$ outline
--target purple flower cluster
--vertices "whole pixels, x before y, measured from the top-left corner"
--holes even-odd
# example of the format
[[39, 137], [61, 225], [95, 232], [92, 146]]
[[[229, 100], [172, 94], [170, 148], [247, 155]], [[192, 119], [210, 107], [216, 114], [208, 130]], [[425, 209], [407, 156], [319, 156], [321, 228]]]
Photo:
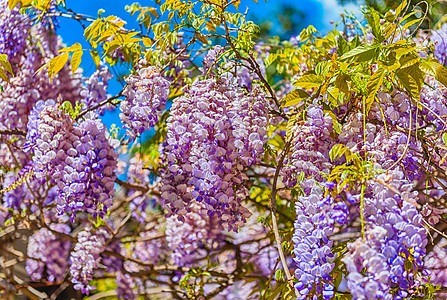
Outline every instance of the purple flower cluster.
[[36, 87], [35, 80], [33, 77], [33, 70], [25, 69], [19, 71], [10, 81], [5, 87], [4, 91], [0, 95], [0, 109], [3, 113], [0, 117], [0, 129], [17, 129], [26, 130], [27, 116], [33, 105], [40, 97], [40, 93]]
[[106, 234], [105, 230], [100, 228], [95, 232], [90, 226], [78, 233], [77, 242], [70, 256], [70, 271], [72, 278], [72, 282], [76, 290], [80, 290], [84, 294], [89, 294], [90, 291], [96, 288], [89, 285], [89, 281], [93, 279], [93, 271], [98, 268], [101, 257], [100, 254], [105, 250], [105, 238]]
[[[389, 282], [390, 273], [387, 266], [386, 257], [375, 249], [366, 244], [361, 241], [357, 241], [348, 245], [349, 255], [343, 258], [343, 261], [346, 265], [348, 273], [347, 279], [348, 281], [348, 287], [352, 295], [356, 299], [393, 299], [389, 293], [388, 280]], [[386, 232], [375, 230], [370, 233], [369, 237], [374, 238], [378, 237], [383, 239]], [[365, 270], [366, 276], [361, 273]]]
[[[132, 258], [139, 260], [146, 263], [156, 264], [163, 259], [164, 254], [168, 248], [166, 244], [167, 242], [165, 238], [163, 233], [159, 230], [159, 226], [151, 223], [146, 223], [147, 230], [143, 230], [140, 234], [138, 241], [130, 245], [129, 250], [131, 254]], [[139, 271], [138, 266], [132, 265], [129, 267], [134, 271]]]
[[114, 187], [114, 181], [116, 177], [114, 173], [117, 163], [117, 155], [109, 142], [105, 126], [100, 119], [86, 119], [79, 124], [79, 126], [73, 128], [73, 141], [72, 145], [66, 144], [65, 160], [64, 168], [60, 171], [58, 185], [61, 192], [58, 198], [58, 208], [61, 212], [65, 211], [73, 213], [72, 218], [74, 217], [76, 211], [85, 211], [101, 218], [104, 217], [112, 203], [112, 198], [115, 192]]
[[[51, 282], [58, 282], [63, 280], [68, 264], [68, 257], [71, 245], [70, 241], [67, 241], [46, 228], [42, 228], [31, 236], [28, 243], [27, 253], [29, 258], [26, 261], [26, 269], [32, 280], [37, 281], [43, 279], [45, 272], [47, 275], [46, 279]], [[70, 234], [70, 227], [65, 224], [51, 224], [50, 227], [55, 231], [67, 234]]]
[[65, 66], [50, 83], [47, 72], [35, 72], [50, 59], [58, 54], [57, 50], [61, 48], [61, 41], [53, 31], [39, 23], [33, 26], [30, 18], [19, 13], [17, 8], [9, 11], [7, 1], [3, 1], [0, 10], [0, 53], [8, 54], [9, 61], [12, 65], [14, 74], [9, 83], [4, 83], [4, 90], [0, 96], [0, 109], [3, 113], [0, 117], [0, 129], [18, 129], [25, 130], [26, 128], [28, 114], [35, 103], [39, 100], [56, 99], [60, 98], [74, 102], [79, 99], [79, 93], [80, 81], [72, 78], [69, 67]]
[[[84, 108], [89, 108], [100, 103], [108, 98], [107, 91], [108, 85], [108, 81], [113, 77], [109, 70], [107, 66], [103, 66], [94, 72], [89, 78], [85, 78], [84, 81], [85, 85], [82, 89], [80, 93], [81, 99], [81, 103], [85, 104]], [[104, 106], [97, 109], [100, 115], [104, 114], [105, 110]], [[112, 110], [113, 106], [112, 106], [107, 107]]]
[[425, 257], [424, 267], [431, 272], [430, 280], [433, 284], [440, 285], [443, 287], [447, 287], [447, 241], [443, 238], [440, 243], [434, 246], [432, 251]]
[[289, 187], [294, 187], [297, 183], [298, 175], [303, 171], [306, 177], [311, 176], [317, 179], [322, 179], [321, 173], [328, 173], [331, 166], [329, 159], [329, 151], [336, 142], [332, 139], [330, 135], [333, 129], [333, 123], [332, 119], [329, 115], [324, 113], [322, 109], [314, 105], [310, 105], [307, 110], [307, 116], [305, 122], [297, 122], [290, 132], [293, 135], [291, 153], [284, 161], [284, 166], [281, 171], [285, 184]]
[[202, 73], [205, 77], [212, 77], [214, 76], [213, 72], [217, 67], [219, 62], [220, 56], [224, 53], [224, 49], [220, 46], [218, 45], [211, 49], [206, 53], [202, 62], [203, 66], [201, 69]]
[[134, 285], [134, 283], [130, 275], [123, 272], [123, 271], [120, 270], [116, 272], [116, 277], [115, 281], [117, 285], [117, 290], [116, 288], [118, 298], [127, 300], [130, 299], [135, 299], [136, 297], [132, 289]]
[[[129, 163], [129, 167], [127, 171], [128, 182], [130, 183], [144, 186], [149, 184], [150, 180], [150, 170], [147, 168], [145, 166], [146, 157], [140, 153], [136, 153], [135, 156], [130, 159]], [[146, 209], [148, 208], [151, 198], [150, 198], [145, 194], [133, 198], [128, 208], [134, 211], [133, 217], [142, 223], [144, 223], [147, 216]], [[132, 190], [127, 194], [130, 196], [136, 192]]]
[[[123, 267], [123, 260], [119, 257], [112, 255], [101, 254], [101, 263], [105, 268], [105, 272], [110, 273], [115, 273], [120, 271]], [[123, 245], [121, 244], [119, 240], [115, 240], [106, 246], [105, 250], [116, 254], [123, 255], [124, 253]], [[107, 235], [103, 238], [107, 239], [111, 236]]]
[[[332, 261], [336, 258], [331, 249], [333, 243], [328, 238], [334, 233], [334, 223], [344, 224], [347, 218], [348, 210], [344, 202], [340, 201], [336, 203], [334, 198], [329, 195], [325, 196], [321, 188], [315, 185], [312, 189], [309, 196], [301, 196], [296, 206], [296, 210], [297, 216], [295, 224], [295, 232], [292, 240], [295, 244], [294, 251], [295, 256], [294, 260], [297, 266], [295, 271], [295, 275], [298, 280], [295, 286], [300, 295], [297, 299], [307, 299], [313, 294], [322, 295], [324, 299], [331, 299], [334, 294], [334, 288], [330, 274], [334, 267]], [[330, 188], [334, 187], [332, 183], [325, 184]]]
[[125, 123], [124, 128], [128, 128], [127, 134], [133, 139], [145, 130], [155, 126], [161, 113], [165, 108], [166, 102], [169, 96], [170, 83], [160, 75], [159, 71], [155, 67], [151, 66], [138, 70], [138, 75], [130, 75], [126, 80], [127, 86], [124, 92], [126, 99], [121, 102], [120, 109], [121, 110], [120, 117], [122, 122]]
[[36, 105], [36, 109], [31, 113], [31, 117], [29, 125], [28, 143], [34, 154], [33, 159], [33, 167], [38, 177], [43, 182], [47, 181], [47, 175], [49, 181], [54, 185], [57, 178], [60, 178], [60, 173], [65, 164], [65, 160], [67, 156], [65, 152], [70, 148], [72, 141], [76, 139], [73, 135], [74, 124], [72, 119], [55, 105], [53, 101], [50, 100], [45, 102], [40, 102]]
[[[427, 243], [426, 231], [422, 225], [422, 217], [414, 205], [417, 199], [417, 192], [412, 192], [413, 185], [406, 180], [402, 172], [396, 170], [386, 174], [380, 174], [371, 185], [371, 191], [365, 198], [366, 241], [349, 246], [350, 252], [344, 260], [349, 266], [348, 285], [352, 293], [379, 293], [383, 299], [388, 299], [394, 288], [398, 290], [398, 294], [395, 299], [404, 298], [413, 293], [420, 283], [415, 279], [423, 267], [423, 260], [425, 256], [425, 247]], [[393, 189], [386, 187], [382, 183], [389, 184]], [[366, 268], [366, 272], [361, 271]]]
[[[9, 208], [18, 213], [27, 208], [26, 204], [29, 200], [33, 199], [32, 195], [29, 193], [27, 188], [24, 183], [23, 183], [11, 190], [5, 192], [3, 196], [2, 203], [5, 208]], [[16, 176], [15, 172], [9, 172], [4, 175], [3, 182], [3, 189], [7, 189], [15, 184], [17, 184], [21, 177]]]
[[[111, 206], [111, 198], [114, 193], [114, 181], [116, 177], [114, 173], [117, 162], [117, 155], [109, 142], [105, 127], [100, 120], [85, 119], [78, 126], [74, 126], [74, 120], [47, 100], [45, 104], [39, 103], [35, 111], [40, 111], [39, 118], [31, 118], [29, 140], [30, 146], [34, 153], [33, 160], [35, 169], [40, 175], [40, 180], [56, 184], [59, 190], [59, 194], [57, 198], [59, 214], [66, 212], [70, 214], [73, 222], [76, 211], [86, 211], [96, 217], [97, 213], [102, 218], [107, 212], [107, 208]], [[37, 125], [37, 130], [32, 129]], [[41, 105], [47, 105], [43, 109]]]
[[28, 16], [20, 14], [17, 8], [15, 8], [11, 11], [8, 7], [8, 0], [2, 0], [0, 3], [0, 54], [8, 54], [8, 60], [11, 64], [15, 64], [19, 63], [22, 55], [24, 55], [26, 44], [26, 40], [29, 34], [31, 27], [31, 22]]
[[184, 96], [175, 99], [168, 119], [166, 143], [164, 150], [164, 154], [167, 165], [167, 169], [162, 181], [162, 198], [171, 214], [178, 214], [181, 220], [183, 215], [191, 210], [191, 206], [194, 201], [203, 202], [210, 216], [216, 213], [219, 217], [230, 230], [235, 230], [244, 223], [250, 212], [239, 203], [248, 195], [248, 191], [244, 184], [246, 177], [242, 170], [259, 162], [263, 151], [263, 145], [266, 140], [267, 115], [266, 110], [266, 100], [264, 94], [256, 87], [249, 96], [227, 78], [221, 78], [217, 81], [214, 79], [197, 81], [186, 91]]
[[435, 49], [434, 54], [441, 64], [447, 64], [447, 24], [443, 24], [439, 30], [432, 31], [430, 39], [435, 45]]
[[216, 249], [222, 246], [224, 238], [223, 228], [217, 215], [211, 216], [208, 215], [202, 203], [194, 203], [192, 206], [192, 211], [183, 216], [184, 220], [180, 221], [174, 216], [169, 217], [166, 222], [166, 239], [168, 246], [172, 251], [172, 257], [175, 264], [182, 266], [193, 264], [195, 260], [206, 257], [208, 252]]

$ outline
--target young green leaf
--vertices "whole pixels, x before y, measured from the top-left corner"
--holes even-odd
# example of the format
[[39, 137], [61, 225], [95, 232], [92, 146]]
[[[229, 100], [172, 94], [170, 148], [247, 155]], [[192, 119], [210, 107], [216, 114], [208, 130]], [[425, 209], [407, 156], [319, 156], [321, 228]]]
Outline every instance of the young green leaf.
[[100, 63], [100, 59], [99, 55], [97, 51], [90, 50], [90, 53], [95, 64], [97, 67]]
[[368, 61], [375, 60], [378, 56], [380, 49], [379, 45], [375, 44], [370, 44], [372, 45], [366, 44], [368, 45], [361, 45], [351, 50], [343, 55], [340, 59], [341, 61], [346, 60], [353, 62], [363, 62]]
[[337, 53], [340, 57], [341, 56], [350, 50], [350, 47], [348, 43], [343, 37], [344, 36], [340, 35], [337, 40]]
[[378, 70], [371, 76], [367, 84], [367, 100], [366, 98], [367, 112], [368, 112], [370, 108], [376, 97], [379, 90], [382, 85], [384, 79], [385, 73], [385, 71], [383, 67], [379, 66]]
[[71, 61], [72, 75], [74, 75], [74, 74], [79, 67], [80, 64], [82, 59], [83, 51], [81, 50], [76, 50], [72, 55]]
[[79, 50], [83, 49], [82, 48], [81, 44], [80, 43], [76, 43], [71, 46], [72, 47], [67, 47], [59, 50], [58, 52], [62, 53], [67, 52], [73, 52]]
[[419, 64], [415, 64], [411, 66], [403, 69], [399, 69], [396, 73], [397, 77], [408, 93], [409, 95], [415, 99], [420, 99], [420, 92], [423, 82], [424, 78], [424, 74], [422, 72], [419, 68]]
[[0, 54], [0, 63], [3, 68], [12, 75], [13, 75], [13, 71], [11, 66], [8, 60], [8, 56], [5, 54]]
[[436, 60], [424, 60], [426, 61], [422, 61], [420, 65], [420, 69], [425, 73], [435, 77], [436, 79], [437, 80], [445, 86], [447, 87], [447, 69]]
[[307, 90], [315, 87], [319, 87], [323, 82], [323, 78], [320, 76], [312, 74], [302, 75], [297, 81], [294, 82], [295, 87], [296, 86], [301, 87]]
[[1, 77], [4, 81], [9, 82], [9, 79], [7, 75], [3, 69], [1, 67], [0, 70], [0, 79]]
[[67, 52], [65, 53], [64, 53], [51, 59], [49, 63], [48, 73], [50, 78], [50, 80], [56, 76], [59, 71], [63, 68], [69, 57], [69, 53]]
[[340, 158], [347, 150], [349, 150], [345, 145], [341, 144], [335, 144], [331, 149], [329, 153], [329, 157], [332, 162], [334, 162]]
[[296, 105], [302, 101], [305, 100], [311, 96], [306, 92], [304, 90], [298, 89], [296, 89], [291, 92], [287, 94], [283, 101], [282, 107], [287, 107], [291, 106]]
[[365, 18], [367, 19], [368, 23], [371, 27], [371, 31], [374, 37], [381, 43], [385, 40], [384, 39], [380, 23], [380, 17], [378, 13], [373, 9], [372, 8], [366, 13], [365, 14]]

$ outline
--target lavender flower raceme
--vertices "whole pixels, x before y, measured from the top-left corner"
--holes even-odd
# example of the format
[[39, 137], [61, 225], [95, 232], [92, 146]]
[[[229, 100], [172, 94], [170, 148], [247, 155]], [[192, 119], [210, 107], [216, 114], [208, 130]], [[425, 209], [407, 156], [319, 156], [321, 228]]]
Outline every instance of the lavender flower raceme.
[[127, 300], [130, 299], [135, 299], [136, 297], [132, 289], [134, 285], [132, 279], [129, 274], [122, 273], [124, 272], [120, 270], [116, 272], [116, 279], [115, 281], [117, 285], [117, 290], [116, 288], [118, 298]]
[[22, 55], [24, 55], [26, 44], [26, 40], [29, 34], [29, 30], [31, 29], [31, 21], [28, 16], [20, 14], [17, 8], [9, 11], [8, 5], [8, 1], [2, 0], [0, 3], [0, 53], [8, 55], [8, 61], [14, 65], [18, 63]]
[[[113, 77], [109, 70], [107, 66], [103, 66], [98, 70], [97, 70], [88, 78], [84, 78], [85, 84], [80, 93], [81, 99], [81, 103], [85, 104], [84, 108], [89, 108], [102, 102], [107, 99], [107, 95], [108, 81]], [[103, 115], [105, 111], [105, 107], [99, 107], [98, 111], [100, 115]], [[113, 106], [109, 106], [108, 109], [113, 108]]]
[[[46, 279], [51, 282], [63, 281], [64, 275], [69, 263], [67, 262], [70, 249], [70, 241], [67, 241], [46, 228], [42, 228], [30, 237], [27, 251], [29, 259], [26, 260], [26, 269], [32, 280], [38, 281], [43, 278], [44, 274], [47, 274]], [[54, 230], [66, 234], [70, 234], [70, 227], [65, 224], [51, 224], [50, 227]]]
[[[371, 191], [368, 197], [365, 197], [365, 218], [366, 222], [365, 242], [358, 241], [348, 246], [350, 253], [343, 259], [347, 265], [349, 274], [347, 278], [349, 287], [353, 295], [370, 295], [375, 294], [384, 299], [389, 299], [396, 289], [397, 293], [396, 299], [401, 299], [411, 295], [419, 285], [419, 281], [415, 280], [422, 270], [427, 242], [426, 230], [422, 226], [422, 217], [414, 205], [417, 198], [417, 192], [412, 192], [412, 185], [405, 180], [402, 172], [395, 170], [387, 174], [378, 175], [378, 181], [371, 184]], [[379, 182], [383, 182], [393, 187], [391, 190]]]
[[[335, 223], [343, 224], [346, 220], [348, 211], [346, 205], [341, 201], [336, 203], [330, 195], [324, 196], [322, 191], [318, 186], [314, 185], [309, 196], [300, 198], [296, 206], [297, 217], [295, 224], [295, 233], [292, 239], [294, 243], [295, 262], [297, 266], [295, 273], [298, 283], [294, 285], [300, 295], [297, 299], [308, 299], [314, 292], [317, 295], [322, 295], [324, 299], [331, 299], [334, 294], [334, 288], [330, 274], [334, 267], [333, 261], [335, 257], [331, 250], [332, 242], [328, 239], [333, 232]], [[333, 187], [333, 183], [328, 183], [328, 187]]]
[[441, 287], [447, 287], [447, 242], [444, 237], [439, 244], [434, 246], [432, 251], [425, 257], [424, 267], [431, 272], [430, 276], [431, 282], [437, 285], [441, 285]]
[[[30, 131], [29, 140], [30, 146], [34, 153], [33, 159], [35, 171], [39, 174], [42, 182], [48, 179], [52, 184], [56, 184], [59, 190], [59, 194], [57, 198], [59, 214], [66, 212], [70, 214], [73, 222], [76, 211], [85, 211], [94, 215], [98, 214], [101, 218], [107, 213], [107, 209], [111, 204], [111, 198], [114, 193], [114, 184], [117, 155], [109, 142], [105, 127], [99, 119], [95, 120], [88, 118], [76, 126], [71, 118], [51, 102], [47, 102], [45, 107], [41, 111], [37, 119], [31, 121], [38, 123], [36, 131]], [[36, 126], [30, 123], [30, 127]]]
[[293, 128], [291, 132], [293, 135], [291, 155], [284, 160], [284, 167], [281, 171], [285, 184], [289, 187], [294, 187], [297, 183], [297, 176], [303, 171], [306, 177], [314, 176], [318, 179], [322, 179], [320, 172], [327, 173], [331, 165], [329, 161], [329, 151], [336, 142], [329, 136], [332, 131], [333, 122], [331, 117], [323, 112], [322, 108], [312, 105], [307, 108], [307, 117], [303, 124], [297, 123]]
[[131, 75], [126, 79], [127, 86], [124, 92], [126, 99], [121, 102], [120, 108], [122, 112], [120, 115], [121, 121], [127, 125], [123, 126], [128, 129], [127, 134], [133, 139], [147, 129], [155, 126], [162, 111], [165, 107], [166, 102], [169, 96], [169, 92], [170, 84], [167, 80], [163, 78], [155, 67], [151, 67], [140, 69], [137, 75]]
[[435, 42], [435, 49], [434, 54], [441, 64], [447, 64], [447, 24], [443, 24], [439, 30], [433, 31], [432, 32], [430, 39], [434, 44]]
[[167, 169], [162, 182], [162, 197], [171, 213], [179, 215], [181, 219], [184, 214], [191, 210], [191, 206], [194, 201], [203, 202], [210, 215], [217, 214], [230, 229], [236, 230], [251, 213], [239, 203], [248, 195], [248, 190], [243, 184], [246, 178], [243, 172], [244, 168], [254, 165], [260, 160], [266, 138], [267, 115], [266, 110], [266, 100], [263, 93], [257, 88], [248, 96], [228, 78], [222, 78], [217, 81], [215, 79], [196, 81], [183, 96], [175, 99], [171, 110], [171, 114], [168, 120], [166, 144], [163, 150], [167, 164]]
[[[129, 163], [129, 167], [127, 172], [128, 182], [140, 185], [148, 185], [150, 181], [150, 169], [146, 168], [144, 163], [146, 157], [140, 153], [136, 153], [135, 156], [130, 159]], [[147, 216], [146, 210], [148, 207], [151, 199], [146, 195], [140, 195], [142, 196], [135, 197], [130, 204], [129, 207], [134, 212], [132, 216], [142, 223], [144, 223]], [[136, 192], [132, 190], [128, 192], [130, 197], [132, 195]]]
[[114, 194], [114, 181], [116, 177], [114, 173], [117, 163], [117, 156], [108, 139], [106, 129], [103, 123], [99, 120], [86, 119], [73, 129], [73, 135], [75, 138], [73, 145], [66, 150], [66, 156], [64, 168], [60, 170], [59, 177], [58, 186], [61, 192], [57, 200], [59, 210], [71, 212], [74, 218], [76, 210], [85, 211], [99, 217], [103, 218], [111, 205], [112, 197]]
[[92, 290], [96, 288], [89, 285], [89, 280], [93, 280], [93, 273], [96, 268], [97, 270], [100, 259], [100, 254], [105, 250], [105, 239], [106, 233], [103, 229], [99, 229], [95, 232], [91, 227], [86, 228], [78, 234], [77, 239], [78, 240], [70, 257], [70, 271], [72, 278], [72, 282], [76, 290], [80, 290], [84, 294], [88, 294]]
[[195, 259], [206, 257], [208, 250], [213, 250], [222, 246], [224, 237], [223, 233], [223, 229], [216, 215], [210, 217], [206, 212], [202, 203], [195, 203], [192, 208], [195, 209], [184, 216], [184, 221], [180, 221], [174, 216], [167, 218], [166, 239], [169, 247], [172, 251], [172, 256], [175, 264], [182, 266], [187, 265], [191, 265]]

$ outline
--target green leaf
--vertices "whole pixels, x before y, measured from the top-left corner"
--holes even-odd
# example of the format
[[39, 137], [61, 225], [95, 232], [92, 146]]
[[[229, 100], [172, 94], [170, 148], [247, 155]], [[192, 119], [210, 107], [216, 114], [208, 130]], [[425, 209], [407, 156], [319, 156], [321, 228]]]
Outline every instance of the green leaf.
[[427, 60], [421, 62], [420, 67], [423, 72], [433, 76], [442, 84], [447, 87], [447, 69], [436, 60]]
[[384, 32], [385, 34], [385, 39], [388, 40], [391, 36], [391, 35], [395, 36], [397, 33], [398, 24], [391, 23], [387, 25]]
[[444, 143], [444, 145], [446, 145], [447, 147], [447, 133], [443, 133], [442, 138], [442, 139]]
[[70, 47], [67, 47], [59, 50], [58, 52], [62, 53], [65, 52], [72, 52], [77, 51], [82, 49], [82, 47], [80, 43], [76, 43]]
[[371, 27], [372, 33], [373, 35], [380, 43], [384, 41], [384, 39], [380, 23], [380, 17], [378, 13], [373, 9], [371, 8], [368, 13], [365, 14], [365, 18], [367, 19], [368, 23]]
[[49, 67], [48, 72], [50, 79], [50, 80], [63, 68], [69, 57], [69, 53], [67, 52], [65, 53], [64, 53], [51, 59], [49, 63]]
[[268, 298], [266, 299], [268, 300], [272, 300], [277, 299], [279, 295], [287, 290], [287, 288], [285, 284], [279, 284]]
[[407, 28], [408, 28], [414, 24], [418, 22], [422, 21], [422, 18], [417, 18], [419, 19], [416, 19], [409, 21], [402, 26], [402, 31], [405, 32]]
[[305, 100], [311, 96], [306, 92], [304, 90], [298, 89], [296, 89], [291, 92], [287, 94], [283, 101], [283, 103], [282, 107], [287, 107], [291, 106], [296, 105], [302, 101]]
[[416, 55], [405, 55], [399, 59], [400, 68], [406, 68], [411, 66], [419, 62], [420, 61], [420, 57]]
[[5, 54], [0, 54], [0, 63], [3, 68], [12, 75], [13, 75], [13, 71], [11, 66], [8, 60], [8, 56]]
[[316, 75], [323, 76], [323, 77], [326, 76], [329, 71], [331, 64], [329, 61], [321, 61], [316, 65], [315, 70]]
[[8, 0], [8, 6], [11, 11], [15, 6], [17, 6], [17, 4], [21, 1], [19, 0]]
[[399, 69], [396, 73], [397, 77], [398, 77], [400, 82], [406, 90], [409, 95], [415, 99], [420, 100], [420, 92], [424, 79], [424, 75], [418, 66], [420, 64], [415, 64], [407, 68]]
[[352, 81], [351, 80], [351, 77], [343, 72], [339, 71], [341, 72], [337, 75], [335, 82], [335, 86], [346, 95], [348, 94], [350, 90], [349, 87], [348, 82]]
[[371, 76], [367, 84], [367, 97], [366, 101], [367, 107], [367, 112], [369, 111], [371, 106], [375, 99], [379, 90], [382, 85], [384, 79], [385, 73], [385, 71], [383, 67], [379, 66], [378, 70]]
[[275, 279], [278, 281], [282, 279], [282, 271], [283, 270], [279, 269], [275, 272]]
[[379, 45], [375, 44], [370, 44], [372, 45], [366, 44], [368, 45], [361, 45], [351, 50], [343, 55], [340, 59], [341, 60], [347, 60], [355, 62], [363, 62], [373, 60], [377, 58], [379, 53], [380, 49]]
[[396, 16], [399, 16], [402, 11], [406, 8], [407, 4], [407, 0], [403, 0], [400, 5], [396, 8], [396, 13], [395, 11]]
[[340, 35], [337, 40], [337, 52], [338, 56], [342, 56], [342, 55], [350, 50], [350, 47], [348, 43], [343, 37], [344, 36]]
[[324, 112], [326, 113], [332, 118], [333, 122], [333, 128], [339, 135], [342, 131], [342, 126], [339, 122], [336, 116], [332, 111], [330, 108], [329, 109], [325, 109]]
[[9, 82], [9, 79], [5, 72], [1, 67], [0, 69], [0, 79], [1, 77], [4, 81]]
[[361, 43], [359, 36], [360, 35], [356, 35], [354, 39], [349, 43], [350, 50], [355, 48], [359, 46]]
[[[289, 140], [293, 136], [294, 132], [293, 132], [295, 124], [297, 123], [297, 116], [295, 113], [288, 121], [286, 127], [286, 139]], [[283, 141], [278, 141], [277, 145], [278, 144], [283, 144], [285, 143], [280, 143]], [[275, 137], [277, 136], [276, 134]], [[274, 143], [273, 145], [275, 145]]]
[[341, 144], [335, 144], [331, 149], [329, 153], [329, 157], [332, 162], [334, 162], [340, 158], [347, 150], [349, 150], [345, 145]]
[[74, 52], [72, 56], [71, 61], [72, 75], [74, 75], [80, 64], [82, 59], [83, 52], [82, 50], [78, 50]]
[[330, 96], [329, 101], [330, 99], [329, 103], [333, 106], [331, 107], [335, 107], [339, 104], [338, 98], [339, 100], [340, 91], [337, 87], [333, 86], [330, 86], [327, 90], [327, 94]]
[[100, 26], [103, 22], [102, 19], [96, 19], [91, 25], [86, 28], [84, 32], [84, 36], [86, 39], [87, 40], [91, 39], [92, 37], [97, 35]]
[[406, 44], [402, 44], [398, 42], [394, 44], [393, 45], [395, 54], [397, 59], [400, 59], [401, 57], [406, 55], [415, 50], [417, 48], [414, 46], [410, 46]]
[[301, 87], [307, 90], [315, 87], [319, 87], [323, 82], [323, 78], [320, 76], [312, 74], [302, 75], [297, 81], [294, 82], [295, 87], [296, 86]]
[[99, 55], [97, 51], [90, 50], [90, 53], [94, 62], [97, 67], [98, 67], [100, 63], [100, 59]]

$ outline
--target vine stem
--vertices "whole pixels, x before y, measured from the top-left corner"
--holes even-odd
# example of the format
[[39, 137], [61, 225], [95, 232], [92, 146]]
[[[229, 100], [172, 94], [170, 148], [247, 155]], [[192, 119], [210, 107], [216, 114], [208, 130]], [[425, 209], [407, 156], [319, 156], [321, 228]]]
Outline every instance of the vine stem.
[[107, 99], [106, 99], [99, 103], [81, 112], [76, 118], [77, 119], [81, 118], [83, 116], [88, 113], [88, 112], [93, 111], [107, 104], [112, 102], [114, 100], [123, 96], [124, 91], [127, 85], [118, 93], [118, 94]]
[[[277, 187], [277, 183], [279, 176], [279, 174], [284, 162], [284, 160], [288, 152], [291, 143], [290, 139], [286, 144], [277, 165], [273, 182], [271, 197], [271, 211], [273, 231], [274, 233], [277, 246], [281, 262], [289, 284], [293, 285], [293, 278], [290, 273], [285, 257], [284, 252], [282, 248], [281, 238], [279, 234], [278, 226], [276, 218], [276, 201]], [[295, 293], [298, 298], [299, 295], [298, 291], [294, 288]]]
[[26, 132], [22, 130], [18, 129], [8, 129], [4, 130], [0, 130], [0, 135], [17, 135], [26, 136]]
[[361, 221], [362, 239], [364, 243], [366, 240], [365, 233], [365, 229], [364, 212], [364, 199], [365, 183], [362, 183], [361, 190], [361, 200], [360, 204], [361, 216]]

